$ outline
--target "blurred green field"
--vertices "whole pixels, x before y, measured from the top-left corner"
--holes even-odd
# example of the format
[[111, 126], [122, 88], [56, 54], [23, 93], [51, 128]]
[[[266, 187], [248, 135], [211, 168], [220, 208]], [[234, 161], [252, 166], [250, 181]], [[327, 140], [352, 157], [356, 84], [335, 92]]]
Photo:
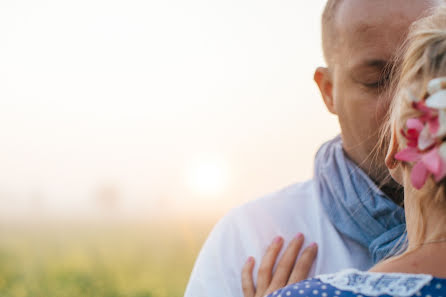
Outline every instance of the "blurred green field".
[[176, 297], [183, 296], [188, 278], [199, 250], [214, 222], [203, 222], [183, 220], [175, 221], [157, 221], [141, 223], [86, 224], [66, 223], [0, 224], [0, 297], [72, 297], [76, 296], [115, 297]]

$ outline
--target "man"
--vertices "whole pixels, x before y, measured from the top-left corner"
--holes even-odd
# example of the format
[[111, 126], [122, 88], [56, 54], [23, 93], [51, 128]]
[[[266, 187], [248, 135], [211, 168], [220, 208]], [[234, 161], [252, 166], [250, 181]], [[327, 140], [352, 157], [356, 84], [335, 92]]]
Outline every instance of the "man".
[[319, 67], [314, 76], [326, 106], [330, 112], [338, 116], [342, 135], [323, 145], [317, 154], [315, 162], [315, 174], [312, 180], [291, 186], [281, 191], [246, 204], [230, 212], [217, 224], [204, 245], [197, 260], [186, 291], [185, 297], [215, 297], [224, 296], [243, 297], [241, 286], [241, 268], [250, 255], [259, 260], [274, 237], [280, 235], [287, 242], [300, 232], [306, 236], [306, 245], [315, 241], [318, 245], [318, 257], [310, 275], [334, 272], [349, 267], [366, 270], [391, 252], [404, 235], [404, 210], [393, 201], [398, 201], [396, 192], [392, 190], [391, 184], [381, 187], [387, 172], [382, 154], [376, 152], [380, 127], [383, 122], [391, 93], [388, 87], [388, 72], [386, 67], [404, 40], [410, 24], [428, 12], [439, 1], [413, 0], [329, 0], [322, 16], [322, 31], [323, 47], [327, 68]]

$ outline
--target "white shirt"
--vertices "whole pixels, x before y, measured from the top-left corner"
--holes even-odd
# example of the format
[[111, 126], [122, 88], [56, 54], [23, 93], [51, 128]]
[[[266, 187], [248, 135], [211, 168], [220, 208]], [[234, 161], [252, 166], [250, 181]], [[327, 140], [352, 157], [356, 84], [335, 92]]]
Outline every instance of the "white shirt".
[[285, 239], [285, 245], [300, 232], [305, 235], [305, 242], [304, 247], [313, 242], [318, 243], [318, 255], [310, 276], [336, 272], [346, 268], [369, 269], [373, 264], [368, 250], [339, 233], [332, 224], [324, 211], [317, 194], [314, 180], [292, 185], [278, 192], [266, 196], [243, 205], [231, 211], [219, 221], [210, 234], [201, 250], [194, 267], [184, 297], [243, 297], [241, 285], [241, 270], [248, 257], [253, 256], [256, 260], [256, 266], [253, 274], [256, 280], [258, 266], [267, 248], [274, 238], [279, 235]]

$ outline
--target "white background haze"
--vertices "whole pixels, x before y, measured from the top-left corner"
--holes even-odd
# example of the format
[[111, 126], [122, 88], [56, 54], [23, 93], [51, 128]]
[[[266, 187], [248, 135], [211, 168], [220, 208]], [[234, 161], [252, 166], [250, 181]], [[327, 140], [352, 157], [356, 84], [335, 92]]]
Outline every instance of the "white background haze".
[[314, 153], [321, 143], [338, 133], [337, 119], [326, 111], [312, 78], [315, 67], [323, 64], [320, 37], [320, 16], [325, 1], [282, 0], [278, 1], [252, 0], [223, 1], [209, 0], [117, 1], [1, 0], [0, 9], [0, 217], [27, 217], [34, 215], [73, 217], [95, 216], [103, 210], [130, 217], [160, 215], [191, 214], [206, 215], [225, 212], [229, 208], [312, 176]]

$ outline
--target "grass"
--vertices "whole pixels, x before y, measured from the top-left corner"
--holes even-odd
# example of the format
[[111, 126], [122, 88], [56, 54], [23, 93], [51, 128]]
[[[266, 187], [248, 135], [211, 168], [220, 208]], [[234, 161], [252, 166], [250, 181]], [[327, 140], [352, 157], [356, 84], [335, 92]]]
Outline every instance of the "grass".
[[134, 224], [58, 224], [54, 223], [36, 224], [0, 224], [0, 297], [72, 297], [76, 296], [113, 297], [182, 297], [195, 259], [201, 246], [212, 226], [212, 222], [193, 222], [185, 221], [169, 221]]

